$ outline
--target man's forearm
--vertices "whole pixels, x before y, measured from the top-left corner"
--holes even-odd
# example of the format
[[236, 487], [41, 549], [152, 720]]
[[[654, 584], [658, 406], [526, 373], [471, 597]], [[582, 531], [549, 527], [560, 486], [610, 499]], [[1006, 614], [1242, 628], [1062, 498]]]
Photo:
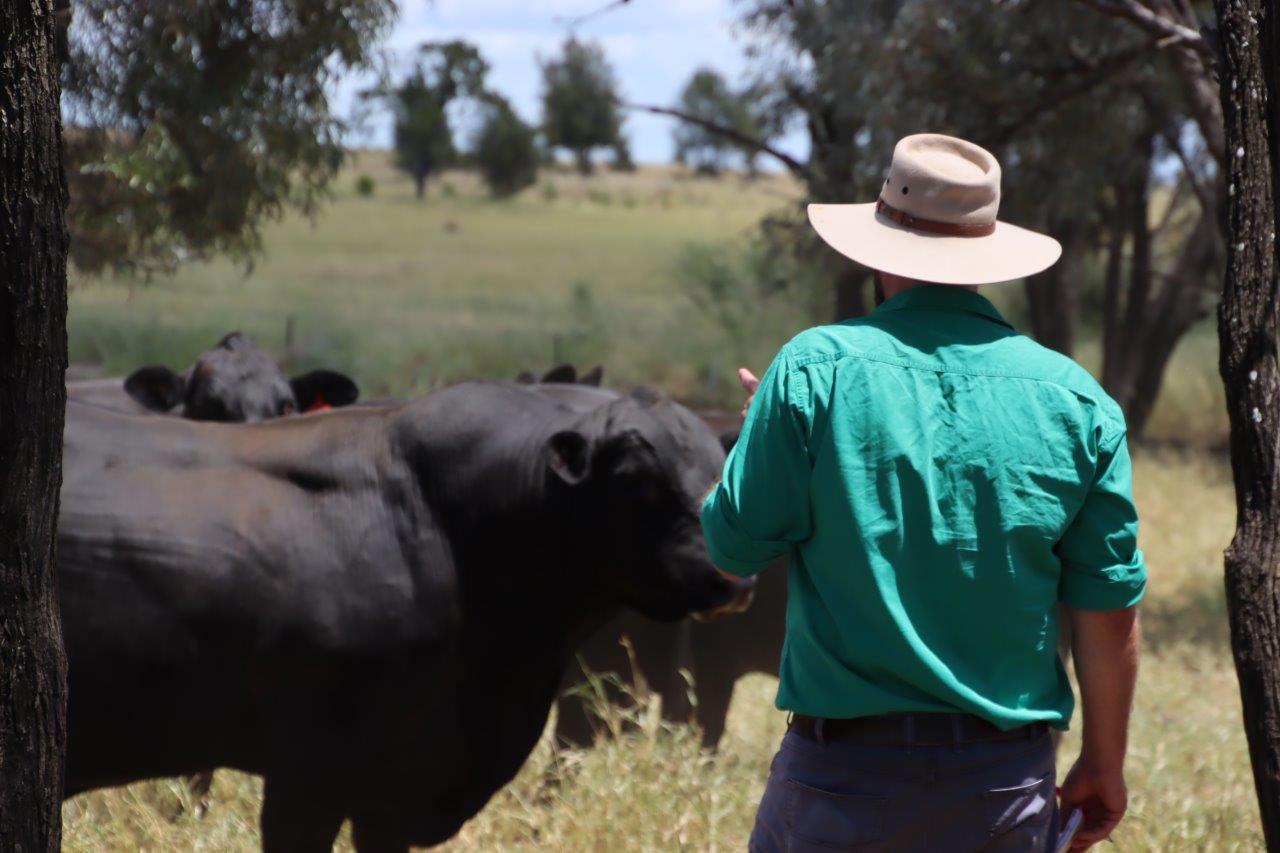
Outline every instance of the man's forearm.
[[1080, 758], [1096, 770], [1117, 771], [1122, 770], [1127, 746], [1127, 733], [1138, 668], [1139, 650], [1139, 629], [1136, 607], [1123, 610], [1099, 612], [1068, 609], [1072, 626], [1075, 669], [1080, 688], [1083, 723], [1083, 741]]

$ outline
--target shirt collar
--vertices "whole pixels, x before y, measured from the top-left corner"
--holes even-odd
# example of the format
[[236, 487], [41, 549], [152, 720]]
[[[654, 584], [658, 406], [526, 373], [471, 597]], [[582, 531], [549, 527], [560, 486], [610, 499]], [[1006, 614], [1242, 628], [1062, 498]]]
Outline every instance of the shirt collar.
[[896, 294], [877, 308], [875, 313], [909, 310], [951, 313], [972, 313], [1012, 329], [1012, 325], [1006, 320], [989, 300], [975, 292], [957, 287], [938, 285], [919, 285]]

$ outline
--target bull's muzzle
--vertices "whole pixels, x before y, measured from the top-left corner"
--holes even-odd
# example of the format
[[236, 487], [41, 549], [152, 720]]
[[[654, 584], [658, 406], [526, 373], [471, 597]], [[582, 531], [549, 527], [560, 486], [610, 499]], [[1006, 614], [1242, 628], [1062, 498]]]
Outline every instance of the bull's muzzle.
[[700, 622], [705, 622], [725, 616], [741, 613], [747, 610], [753, 601], [756, 584], [755, 578], [747, 579], [732, 579], [728, 581], [731, 586], [730, 595], [724, 603], [705, 610], [694, 612], [692, 618]]

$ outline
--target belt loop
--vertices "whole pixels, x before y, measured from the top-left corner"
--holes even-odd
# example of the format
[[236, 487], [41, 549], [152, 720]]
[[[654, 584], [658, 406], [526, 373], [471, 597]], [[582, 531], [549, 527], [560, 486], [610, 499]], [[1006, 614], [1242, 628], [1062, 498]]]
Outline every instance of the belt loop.
[[826, 719], [825, 717], [817, 717], [815, 721], [815, 736], [819, 744], [826, 746], [824, 731]]

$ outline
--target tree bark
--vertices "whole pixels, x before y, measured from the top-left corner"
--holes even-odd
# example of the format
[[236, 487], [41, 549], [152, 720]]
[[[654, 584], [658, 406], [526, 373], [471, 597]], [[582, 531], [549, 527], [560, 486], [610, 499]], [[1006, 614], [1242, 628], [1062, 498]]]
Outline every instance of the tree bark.
[[61, 164], [60, 89], [58, 71], [58, 30], [54, 0], [12, 0], [0, 4], [0, 230], [0, 850], [55, 851], [60, 847], [63, 751], [65, 739], [65, 665], [56, 595], [55, 530], [59, 502], [66, 363], [66, 190]]
[[1237, 500], [1237, 531], [1225, 555], [1225, 582], [1232, 646], [1244, 712], [1244, 722], [1267, 849], [1280, 851], [1280, 374], [1277, 370], [1276, 338], [1278, 267], [1275, 233], [1280, 214], [1280, 174], [1277, 106], [1280, 102], [1280, 41], [1278, 0], [1215, 0], [1221, 38], [1220, 90], [1227, 152], [1226, 179], [1229, 183], [1227, 268], [1219, 316], [1220, 364], [1230, 421], [1230, 450]]
[[574, 152], [576, 166], [580, 175], [584, 176], [589, 176], [593, 173], [594, 169], [590, 156], [590, 149], [576, 149]]
[[1074, 350], [1079, 310], [1079, 285], [1082, 275], [1082, 264], [1090, 248], [1086, 239], [1084, 223], [1069, 220], [1050, 228], [1050, 233], [1062, 244], [1063, 252], [1060, 261], [1041, 274], [1026, 279], [1026, 289], [1032, 334], [1039, 343], [1071, 357]]
[[1217, 271], [1219, 262], [1219, 231], [1213, 211], [1202, 211], [1200, 219], [1184, 242], [1177, 262], [1146, 317], [1141, 349], [1130, 352], [1134, 362], [1126, 412], [1130, 434], [1142, 437], [1155, 406], [1168, 364], [1179, 342], [1196, 323], [1208, 316], [1210, 310], [1205, 298], [1206, 284]]
[[837, 322], [851, 318], [865, 316], [867, 312], [865, 290], [871, 275], [863, 268], [855, 266], [850, 262], [840, 259], [841, 266], [836, 274], [835, 283], [836, 296], [835, 303], [835, 321]]
[[424, 198], [428, 176], [425, 172], [413, 176], [415, 188], [415, 195], [416, 199], [421, 200]]
[[1120, 348], [1120, 339], [1123, 332], [1120, 313], [1125, 237], [1123, 218], [1126, 203], [1122, 193], [1118, 193], [1114, 212], [1106, 218], [1108, 224], [1108, 239], [1107, 258], [1104, 277], [1103, 316], [1103, 356], [1102, 373], [1104, 388], [1108, 383], [1108, 378], [1115, 375], [1117, 368], [1116, 362]]

